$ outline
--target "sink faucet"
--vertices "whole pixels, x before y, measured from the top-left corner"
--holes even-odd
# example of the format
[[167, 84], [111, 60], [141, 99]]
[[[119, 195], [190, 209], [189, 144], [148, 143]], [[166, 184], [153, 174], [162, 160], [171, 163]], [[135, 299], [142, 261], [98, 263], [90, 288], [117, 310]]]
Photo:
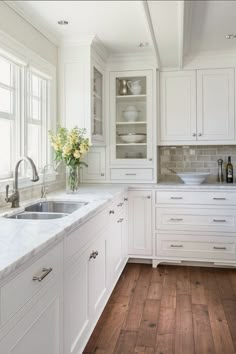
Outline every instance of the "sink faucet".
[[13, 193], [9, 195], [9, 185], [6, 186], [6, 199], [5, 197], [6, 202], [10, 202], [12, 203], [11, 207], [14, 208], [15, 208], [19, 207], [20, 195], [19, 196], [18, 183], [18, 177], [19, 171], [18, 173], [20, 163], [24, 160], [28, 162], [29, 162], [30, 165], [32, 170], [32, 177], [31, 181], [34, 182], [38, 181], [39, 179], [38, 173], [35, 165], [33, 161], [30, 157], [21, 157], [17, 163], [16, 162], [15, 170], [13, 186]]
[[46, 183], [45, 179], [46, 171], [50, 166], [52, 168], [55, 173], [61, 162], [60, 160], [56, 165], [55, 167], [54, 164], [50, 164], [50, 163], [45, 165], [43, 168], [42, 172], [43, 176], [42, 181], [41, 194], [41, 198], [46, 198], [47, 194], [47, 189], [49, 188], [46, 188]]

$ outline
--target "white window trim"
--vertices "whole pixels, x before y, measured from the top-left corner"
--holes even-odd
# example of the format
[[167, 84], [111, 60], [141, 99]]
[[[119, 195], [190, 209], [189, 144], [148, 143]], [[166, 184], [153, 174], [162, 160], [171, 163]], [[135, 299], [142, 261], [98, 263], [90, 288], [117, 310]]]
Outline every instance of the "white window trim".
[[[57, 123], [57, 107], [56, 102], [57, 90], [56, 67], [47, 61], [31, 50], [20, 43], [10, 36], [0, 30], [0, 55], [13, 62], [18, 65], [29, 68], [33, 71], [38, 75], [45, 79], [50, 79], [50, 101], [49, 114], [48, 129], [55, 130]], [[20, 177], [19, 182], [20, 188], [25, 187], [31, 187], [32, 183], [28, 177]], [[4, 179], [0, 180], [0, 190], [7, 184], [11, 185], [14, 179], [14, 175], [13, 178]], [[48, 159], [47, 163], [53, 163], [53, 153], [49, 143], [48, 146], [47, 153]], [[55, 180], [57, 173], [50, 173], [46, 180], [50, 179]], [[42, 174], [38, 173], [40, 178], [39, 182], [33, 184], [34, 185], [38, 185], [42, 184]], [[21, 83], [24, 85], [27, 83]]]

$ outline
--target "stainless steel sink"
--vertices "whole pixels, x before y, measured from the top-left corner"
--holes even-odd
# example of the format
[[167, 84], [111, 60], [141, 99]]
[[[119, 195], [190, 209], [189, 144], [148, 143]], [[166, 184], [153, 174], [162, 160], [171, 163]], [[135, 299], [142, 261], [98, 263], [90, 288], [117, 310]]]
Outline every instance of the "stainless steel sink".
[[16, 215], [7, 216], [7, 218], [16, 219], [35, 220], [44, 220], [61, 218], [67, 216], [67, 214], [63, 213], [51, 213], [25, 212], [21, 212], [23, 213], [15, 214]]
[[25, 211], [42, 213], [64, 213], [69, 214], [88, 204], [89, 203], [83, 202], [77, 202], [57, 201], [45, 201], [43, 202], [39, 202], [29, 206], [25, 208]]

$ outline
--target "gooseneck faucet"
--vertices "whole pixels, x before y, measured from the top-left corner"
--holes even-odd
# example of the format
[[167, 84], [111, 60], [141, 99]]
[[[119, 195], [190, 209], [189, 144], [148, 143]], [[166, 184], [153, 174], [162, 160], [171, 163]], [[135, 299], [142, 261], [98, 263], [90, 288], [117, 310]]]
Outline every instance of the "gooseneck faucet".
[[17, 163], [16, 162], [15, 170], [13, 186], [13, 193], [9, 195], [9, 185], [6, 186], [6, 199], [5, 197], [6, 202], [10, 202], [12, 203], [11, 207], [14, 208], [15, 208], [19, 207], [20, 195], [19, 197], [18, 182], [19, 170], [19, 166], [23, 160], [27, 161], [30, 165], [32, 170], [32, 176], [31, 181], [33, 182], [37, 182], [39, 179], [38, 173], [35, 165], [33, 161], [30, 157], [24, 156], [25, 157], [21, 157]]

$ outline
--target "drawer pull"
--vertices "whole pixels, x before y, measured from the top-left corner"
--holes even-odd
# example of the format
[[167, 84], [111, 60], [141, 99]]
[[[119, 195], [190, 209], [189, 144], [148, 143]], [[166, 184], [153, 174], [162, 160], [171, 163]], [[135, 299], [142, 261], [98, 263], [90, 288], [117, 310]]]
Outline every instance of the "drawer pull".
[[227, 221], [224, 219], [213, 219], [213, 222], [225, 223]]
[[52, 273], [53, 268], [43, 268], [41, 274], [37, 276], [33, 276], [33, 281], [37, 281], [41, 282], [51, 271]]
[[117, 220], [117, 223], [119, 223], [123, 222], [124, 218], [121, 218]]
[[176, 200], [180, 200], [184, 198], [182, 197], [172, 197], [169, 199]]
[[178, 221], [183, 221], [183, 218], [171, 218], [170, 221], [175, 221], [180, 222]]
[[118, 207], [122, 207], [124, 203], [120, 203], [116, 206]]
[[115, 214], [115, 211], [114, 210], [110, 210], [109, 213], [110, 214]]
[[127, 173], [124, 175], [129, 176], [136, 176], [136, 173]]
[[128, 198], [124, 198], [124, 201], [128, 201]]
[[98, 255], [98, 251], [93, 251], [90, 255], [89, 260], [93, 259], [91, 258], [95, 259]]
[[181, 248], [184, 246], [181, 244], [177, 245], [179, 244], [171, 244], [170, 247], [173, 248]]
[[220, 197], [214, 197], [213, 200], [226, 200], [226, 198]]
[[228, 248], [224, 247], [220, 247], [214, 246], [213, 249], [218, 250], [225, 250]]

